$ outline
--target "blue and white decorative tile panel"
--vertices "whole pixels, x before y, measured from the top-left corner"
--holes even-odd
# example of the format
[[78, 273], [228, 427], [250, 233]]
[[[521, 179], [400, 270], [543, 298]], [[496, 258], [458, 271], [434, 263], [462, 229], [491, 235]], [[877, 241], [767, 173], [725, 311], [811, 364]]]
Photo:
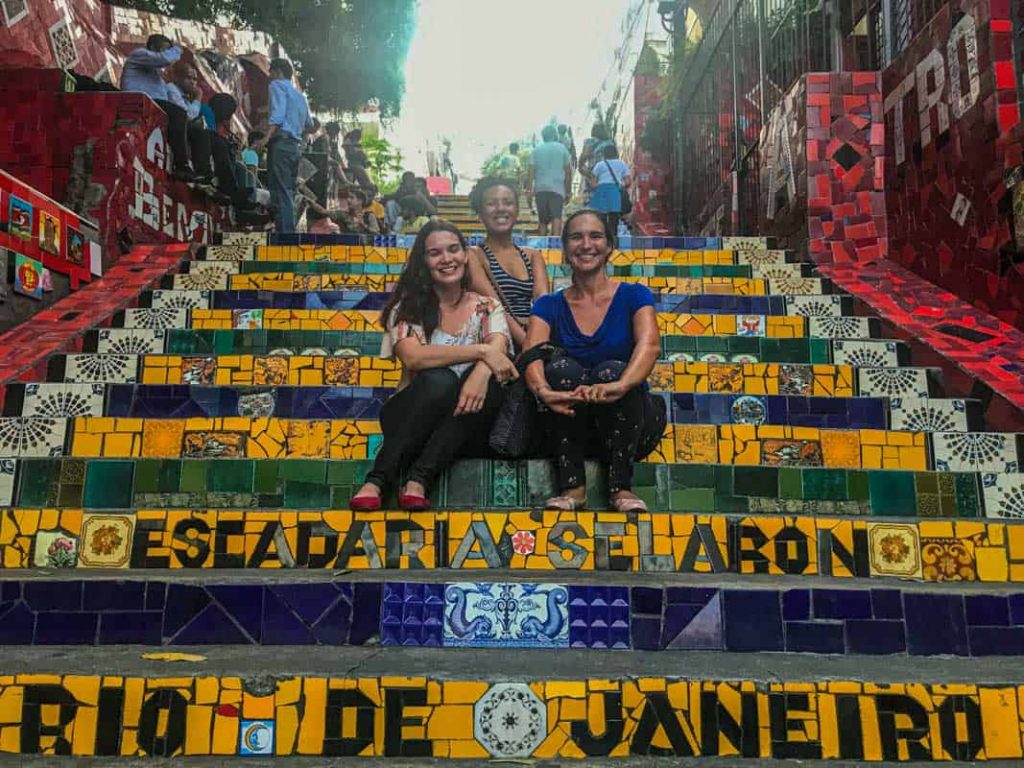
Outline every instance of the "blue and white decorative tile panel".
[[969, 432], [967, 408], [965, 401], [961, 399], [915, 398], [890, 398], [890, 428], [895, 431], [938, 432]]
[[1018, 435], [1011, 433], [977, 432], [939, 432], [932, 435], [933, 452], [935, 469], [939, 471], [951, 471], [1003, 473], [1015, 473], [1019, 471], [1019, 462], [1017, 442]]
[[96, 352], [107, 354], [129, 355], [160, 354], [164, 352], [165, 346], [165, 335], [163, 330], [136, 328], [105, 328], [98, 331], [97, 338]]
[[858, 370], [858, 391], [861, 396], [922, 399], [929, 397], [930, 391], [927, 368], [893, 367], [869, 367]]
[[569, 647], [569, 592], [565, 585], [541, 583], [507, 583], [455, 582], [445, 586], [444, 629], [444, 646], [501, 647]]
[[865, 339], [872, 338], [871, 322], [869, 318], [863, 317], [841, 316], [817, 316], [808, 318], [808, 334], [813, 338], [854, 339]]
[[124, 328], [142, 328], [161, 331], [173, 328], [188, 328], [189, 308], [164, 307], [162, 308], [131, 308], [124, 311]]
[[428, 583], [385, 583], [381, 608], [381, 644], [386, 645], [396, 645], [418, 647], [440, 647], [442, 643], [442, 627], [445, 620], [444, 584]]
[[234, 262], [190, 262], [190, 272], [174, 274], [172, 287], [176, 289], [191, 290], [227, 290], [229, 282], [229, 276], [238, 273], [238, 264]]
[[138, 368], [138, 357], [134, 355], [94, 354], [70, 354], [65, 357], [64, 381], [70, 383], [109, 383], [132, 384], [137, 382]]
[[81, 416], [104, 416], [105, 385], [97, 383], [69, 384], [65, 383], [34, 383], [25, 385], [21, 415], [27, 417], [71, 418]]
[[900, 365], [899, 352], [900, 346], [899, 342], [878, 340], [838, 340], [833, 342], [833, 363], [841, 365], [850, 365], [858, 367], [895, 367]]
[[173, 308], [177, 309], [212, 308], [211, 299], [212, 293], [208, 290], [153, 290], [151, 298], [151, 307], [155, 309]]
[[2, 417], [0, 421], [0, 459], [9, 458], [43, 458], [63, 455], [68, 423], [67, 419], [11, 417]]
[[[630, 590], [623, 586], [605, 586], [570, 586], [570, 618], [569, 641], [573, 648], [630, 648]], [[660, 607], [658, 619], [660, 623]]]
[[983, 473], [982, 479], [984, 506], [986, 516], [992, 518], [1000, 518], [1020, 520], [1024, 519], [1024, 475], [1016, 473]]
[[842, 301], [840, 296], [833, 294], [826, 295], [790, 295], [785, 297], [787, 314], [809, 317], [834, 317], [842, 315]]

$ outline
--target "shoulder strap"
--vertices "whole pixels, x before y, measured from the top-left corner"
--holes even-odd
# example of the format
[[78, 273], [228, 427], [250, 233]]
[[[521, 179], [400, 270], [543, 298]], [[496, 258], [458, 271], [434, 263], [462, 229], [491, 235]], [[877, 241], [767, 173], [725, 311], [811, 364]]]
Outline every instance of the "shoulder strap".
[[484, 243], [480, 247], [480, 251], [483, 255], [482, 259], [478, 258], [490, 284], [495, 291], [498, 299], [502, 305], [510, 319], [514, 319], [510, 306], [503, 293], [499, 285], [491, 268], [487, 254], [488, 248]]
[[605, 163], [612, 177], [612, 179], [616, 186], [621, 190], [621, 186], [619, 182], [609, 161], [606, 158], [603, 162]]

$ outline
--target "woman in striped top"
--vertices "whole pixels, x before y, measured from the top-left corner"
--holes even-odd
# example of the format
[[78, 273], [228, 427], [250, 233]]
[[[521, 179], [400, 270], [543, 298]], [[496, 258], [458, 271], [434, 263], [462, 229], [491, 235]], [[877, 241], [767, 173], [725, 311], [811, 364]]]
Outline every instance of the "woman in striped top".
[[469, 249], [470, 289], [480, 294], [497, 298], [505, 307], [514, 344], [517, 349], [521, 349], [526, 337], [525, 327], [535, 300], [550, 291], [546, 266], [540, 252], [535, 249], [521, 248], [514, 243], [513, 234], [518, 221], [519, 208], [517, 187], [511, 180], [487, 176], [478, 182], [470, 194], [470, 204], [481, 220], [487, 233], [484, 243], [480, 246]]

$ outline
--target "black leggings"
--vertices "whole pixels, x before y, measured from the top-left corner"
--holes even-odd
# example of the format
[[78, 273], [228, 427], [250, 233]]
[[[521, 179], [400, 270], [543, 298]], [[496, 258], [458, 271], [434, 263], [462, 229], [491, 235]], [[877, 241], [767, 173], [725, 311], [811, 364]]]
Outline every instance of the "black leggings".
[[[601, 404], [578, 404], [573, 417], [548, 412], [544, 417], [554, 456], [559, 490], [563, 492], [585, 485], [584, 458], [596, 458], [608, 466], [608, 493], [631, 490], [632, 485], [633, 463], [642, 459], [655, 449], [665, 429], [667, 419], [664, 401], [637, 386], [616, 402]], [[614, 360], [605, 362], [588, 371], [572, 358], [560, 357], [545, 364], [545, 376], [551, 389], [569, 392], [578, 386], [612, 382], [618, 380], [627, 364]]]
[[490, 427], [501, 402], [501, 388], [492, 376], [489, 382], [483, 409], [478, 413], [453, 416], [467, 373], [460, 377], [448, 367], [420, 371], [406, 388], [397, 393], [384, 404], [380, 417], [383, 440], [371, 471], [364, 480], [386, 490], [404, 471], [406, 480], [422, 483], [428, 489], [440, 473], [459, 455], [486, 455]]

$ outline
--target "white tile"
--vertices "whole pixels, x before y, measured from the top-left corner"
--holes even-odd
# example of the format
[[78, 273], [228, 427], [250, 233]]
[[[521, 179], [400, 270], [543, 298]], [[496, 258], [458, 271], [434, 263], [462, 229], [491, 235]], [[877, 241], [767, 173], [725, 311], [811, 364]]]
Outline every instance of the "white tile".
[[226, 245], [237, 245], [246, 244], [255, 246], [267, 244], [267, 232], [222, 232], [222, 243]]
[[727, 236], [722, 238], [722, 250], [766, 250], [768, 239], [764, 237], [750, 236]]
[[883, 367], [895, 367], [899, 365], [899, 342], [876, 340], [856, 340], [852, 341], [836, 341], [832, 342], [833, 352], [833, 362], [837, 364], [876, 368]]
[[823, 293], [823, 282], [820, 278], [792, 277], [780, 276], [768, 279], [767, 291], [771, 295], [787, 294], [792, 295], [818, 295]]
[[872, 338], [869, 318], [863, 317], [841, 316], [827, 316], [825, 317], [812, 317], [808, 318], [809, 328], [809, 335], [813, 338], [858, 339]]
[[445, 586], [445, 616], [443, 630], [443, 645], [457, 647], [505, 647], [558, 648], [569, 647], [568, 589], [563, 585], [556, 584], [453, 582]]
[[768, 266], [786, 264], [787, 252], [783, 250], [741, 250], [736, 252], [736, 264], [748, 264], [754, 266]]
[[1016, 441], [1017, 435], [1013, 433], [971, 432], [939, 432], [932, 435], [933, 452], [935, 469], [939, 471], [951, 471], [1005, 473], [1015, 473], [1019, 471], [1019, 462]]
[[139, 359], [134, 355], [122, 355], [91, 353], [87, 354], [72, 354], [66, 356], [65, 375], [64, 382], [73, 383], [89, 382], [104, 383], [123, 383], [132, 384], [137, 382]]
[[212, 245], [207, 246], [206, 255], [206, 260], [217, 261], [239, 261], [254, 260], [255, 247], [252, 244], [236, 244]]
[[982, 478], [983, 497], [986, 516], [992, 518], [1024, 519], [1024, 474], [1012, 473], [983, 473]]
[[105, 328], [98, 331], [97, 352], [102, 353], [125, 355], [160, 354], [164, 352], [165, 346], [165, 331], [139, 328], [126, 329], [122, 328]]
[[163, 331], [169, 329], [188, 328], [189, 309], [183, 308], [162, 307], [164, 308], [131, 308], [124, 311], [124, 328], [140, 328]]
[[906, 367], [884, 367], [880, 368], [861, 368], [858, 372], [858, 391], [861, 396], [920, 398], [929, 398], [929, 390], [927, 369]]
[[511, 758], [529, 758], [547, 736], [547, 708], [526, 683], [494, 683], [474, 705], [474, 735], [478, 743], [486, 749], [492, 757]]
[[787, 314], [811, 317], [834, 317], [842, 315], [842, 304], [841, 297], [836, 295], [791, 295], [785, 297]]
[[788, 279], [799, 278], [803, 275], [802, 264], [798, 263], [785, 263], [781, 264], [761, 266], [757, 265], [752, 265], [752, 276], [756, 278], [775, 279]]
[[70, 384], [66, 383], [34, 383], [26, 385], [21, 415], [27, 417], [71, 418], [81, 416], [104, 416], [105, 385], [97, 383]]
[[4, 507], [8, 507], [12, 506], [14, 501], [15, 481], [16, 472], [18, 463], [16, 459], [2, 459], [0, 462], [0, 506]]
[[68, 423], [67, 419], [11, 417], [2, 417], [0, 421], [0, 458], [42, 458], [60, 456], [64, 454], [64, 446]]
[[968, 423], [966, 403], [960, 399], [918, 398], [891, 398], [890, 403], [890, 429], [897, 431], [936, 432], [968, 432]]
[[183, 308], [187, 309], [202, 308], [207, 309], [212, 307], [210, 291], [202, 290], [155, 290], [152, 294], [151, 306], [158, 309], [169, 308]]

